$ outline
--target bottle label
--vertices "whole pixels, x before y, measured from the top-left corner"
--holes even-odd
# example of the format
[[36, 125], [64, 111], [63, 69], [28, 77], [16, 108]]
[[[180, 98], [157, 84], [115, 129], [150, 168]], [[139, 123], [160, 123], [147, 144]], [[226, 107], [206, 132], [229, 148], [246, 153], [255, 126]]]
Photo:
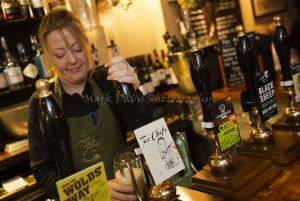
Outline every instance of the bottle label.
[[43, 3], [42, 0], [31, 0], [33, 8], [38, 8], [43, 7]]
[[9, 85], [16, 84], [23, 82], [24, 80], [20, 66], [16, 66], [18, 67], [10, 67], [5, 69], [4, 71], [6, 75], [7, 80]]
[[2, 89], [8, 87], [4, 74], [5, 73], [0, 73], [0, 89]]
[[150, 76], [152, 80], [153, 87], [155, 87], [159, 86], [160, 83], [158, 77], [157, 78], [157, 73], [155, 72], [151, 73], [150, 72]]
[[24, 75], [29, 78], [34, 79], [36, 78], [38, 74], [38, 70], [36, 66], [34, 64], [30, 63], [24, 68], [23, 73]]
[[158, 79], [161, 81], [163, 81], [167, 78], [166, 77], [165, 69], [159, 69], [155, 72], [157, 72]]

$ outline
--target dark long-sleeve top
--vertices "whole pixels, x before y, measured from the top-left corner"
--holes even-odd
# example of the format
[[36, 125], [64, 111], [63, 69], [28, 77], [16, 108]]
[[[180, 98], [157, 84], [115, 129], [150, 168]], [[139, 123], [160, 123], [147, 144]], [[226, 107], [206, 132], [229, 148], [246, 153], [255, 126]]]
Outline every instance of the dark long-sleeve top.
[[[116, 153], [124, 150], [125, 146], [126, 133], [128, 129], [128, 123], [125, 118], [120, 105], [115, 99], [115, 92], [112, 81], [107, 81], [107, 70], [103, 68], [99, 68], [94, 73], [91, 79], [87, 80], [83, 93], [83, 97], [78, 94], [69, 95], [63, 91], [57, 90], [53, 87], [54, 94], [59, 101], [68, 119], [71, 129], [71, 133], [72, 139], [72, 124], [75, 131], [83, 127], [94, 127], [87, 125], [76, 125], [76, 122], [88, 122], [89, 114], [106, 113], [102, 116], [103, 121], [92, 118], [92, 123], [98, 125], [100, 122], [99, 128], [106, 127], [102, 132], [102, 138], [98, 133], [94, 134], [96, 140], [93, 139], [95, 145], [99, 147], [100, 151], [105, 152], [98, 161], [97, 153], [89, 154], [81, 150], [73, 151], [73, 158], [77, 172], [85, 167], [102, 160], [107, 163], [106, 170], [108, 179], [112, 179], [113, 175], [112, 164], [112, 158]], [[53, 197], [57, 197], [57, 190], [55, 184], [60, 178], [55, 162], [54, 156], [51, 152], [48, 144], [41, 130], [39, 121], [38, 95], [36, 91], [31, 97], [29, 103], [29, 119], [28, 123], [29, 145], [30, 164], [33, 170], [34, 175], [37, 182], [45, 191]], [[144, 96], [143, 101], [138, 103], [140, 110], [148, 123], [151, 119], [152, 111], [150, 102]], [[86, 140], [93, 137], [82, 135], [82, 139], [77, 139], [76, 144], [73, 144], [73, 148], [80, 146], [81, 142], [83, 145]], [[99, 103], [97, 99], [91, 99], [91, 97], [97, 97], [100, 93], [103, 98]], [[94, 161], [84, 164], [80, 162], [83, 160], [89, 161], [91, 157]], [[105, 144], [96, 141], [103, 140], [111, 144]], [[78, 156], [82, 152], [86, 156]], [[109, 147], [109, 151], [105, 150]]]

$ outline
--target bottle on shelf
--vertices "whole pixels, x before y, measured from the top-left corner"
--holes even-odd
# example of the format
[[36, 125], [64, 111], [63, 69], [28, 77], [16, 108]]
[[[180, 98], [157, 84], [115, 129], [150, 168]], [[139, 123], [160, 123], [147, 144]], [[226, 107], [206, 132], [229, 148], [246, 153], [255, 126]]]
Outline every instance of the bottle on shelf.
[[43, 4], [43, 0], [31, 0], [32, 5], [33, 15], [36, 18], [42, 18], [45, 14], [44, 6]]
[[177, 87], [178, 83], [178, 80], [172, 67], [170, 66], [168, 57], [165, 55], [164, 50], [161, 50], [162, 63], [165, 69], [166, 79], [166, 84], [168, 89]]
[[21, 19], [20, 5], [18, 1], [16, 0], [1, 0], [2, 8], [5, 21], [6, 20], [12, 20]]
[[49, 89], [49, 83], [47, 79], [41, 79], [36, 82], [36, 88], [39, 93], [38, 97], [39, 99], [40, 125], [43, 132], [45, 138], [49, 143], [57, 164], [61, 177], [63, 178], [75, 173], [75, 168], [74, 163], [72, 158], [71, 147], [70, 130], [68, 122], [63, 112], [63, 110], [60, 106], [50, 90]]
[[29, 0], [18, 0], [20, 5], [20, 10], [21, 18], [25, 20], [27, 20], [33, 17], [33, 15], [31, 7]]
[[151, 78], [152, 82], [152, 84], [156, 92], [160, 92], [158, 91], [159, 89], [160, 83], [156, 72], [154, 68], [153, 60], [152, 59], [151, 54], [148, 54], [147, 57], [147, 68]]
[[8, 90], [8, 86], [4, 73], [4, 66], [2, 61], [0, 61], [0, 92], [2, 92]]
[[153, 52], [154, 60], [154, 66], [157, 76], [157, 77], [159, 81], [159, 92], [161, 92], [167, 90], [166, 80], [166, 76], [165, 69], [161, 62], [159, 61], [159, 57], [157, 52], [154, 48]]
[[91, 49], [94, 62], [95, 66], [97, 66], [100, 62], [100, 54], [98, 50], [94, 45], [95, 44], [91, 44]]
[[51, 65], [44, 54], [37, 39], [35, 35], [30, 35], [31, 49], [32, 56], [34, 63], [38, 69], [38, 74], [40, 78], [49, 78], [53, 77], [53, 73], [51, 67]]
[[139, 86], [140, 92], [141, 90], [144, 95], [150, 95], [155, 93], [155, 89], [154, 89], [151, 77], [147, 67], [146, 62], [143, 62], [143, 63], [139, 71], [138, 70], [139, 77], [138, 75], [140, 82], [140, 88]]
[[21, 68], [17, 61], [16, 60], [13, 56], [8, 48], [6, 41], [4, 37], [1, 37], [1, 47], [3, 48], [4, 52], [4, 60], [5, 64], [4, 73], [6, 80], [8, 84], [9, 89], [12, 90], [23, 87], [24, 85], [24, 79]]
[[23, 71], [23, 74], [27, 83], [35, 85], [34, 84], [38, 78], [38, 70], [37, 68], [30, 59], [30, 58], [25, 49], [22, 43], [18, 43], [17, 46], [17, 48], [19, 56], [19, 62]]

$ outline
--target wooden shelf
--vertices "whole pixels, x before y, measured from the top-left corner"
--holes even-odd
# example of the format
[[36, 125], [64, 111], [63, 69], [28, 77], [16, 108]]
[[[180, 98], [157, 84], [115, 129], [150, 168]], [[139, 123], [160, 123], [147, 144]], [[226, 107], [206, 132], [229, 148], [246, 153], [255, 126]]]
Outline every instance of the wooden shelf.
[[5, 29], [9, 27], [24, 25], [29, 25], [35, 23], [39, 23], [40, 20], [38, 19], [30, 19], [26, 20], [22, 19], [18, 19], [16, 20], [12, 20], [4, 21], [6, 20], [0, 21], [0, 29]]
[[27, 160], [29, 160], [28, 155], [28, 147], [24, 147], [26, 148], [23, 148], [11, 153], [5, 152], [1, 152], [0, 155], [0, 171], [2, 171], [8, 168], [10, 168], [15, 165], [19, 163], [23, 162]]

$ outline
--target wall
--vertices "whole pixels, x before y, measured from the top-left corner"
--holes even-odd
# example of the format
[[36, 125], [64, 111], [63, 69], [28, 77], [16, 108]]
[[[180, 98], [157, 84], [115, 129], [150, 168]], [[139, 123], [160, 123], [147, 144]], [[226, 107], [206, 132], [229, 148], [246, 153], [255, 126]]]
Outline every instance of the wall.
[[[253, 31], [261, 33], [268, 33], [268, 30], [270, 22], [272, 22], [273, 15], [269, 15], [261, 18], [255, 19], [254, 18], [251, 0], [240, 0], [240, 5], [242, 13], [243, 21], [245, 28], [247, 32]], [[288, 29], [290, 28], [298, 16], [297, 11], [294, 5], [294, 0], [287, 0], [288, 4], [288, 9], [286, 12], [276, 13], [282, 17]]]
[[129, 57], [138, 55], [143, 54], [151, 53], [155, 49], [160, 49], [165, 48], [165, 46], [162, 35], [165, 33], [166, 29], [161, 5], [160, 0], [135, 0], [126, 12], [118, 7], [114, 7], [110, 13], [106, 13], [106, 15], [111, 17], [106, 18], [106, 22], [102, 20], [102, 25], [104, 25], [104, 30], [106, 34], [106, 39], [108, 44], [110, 39], [114, 39], [114, 40], [119, 48], [123, 57]]

